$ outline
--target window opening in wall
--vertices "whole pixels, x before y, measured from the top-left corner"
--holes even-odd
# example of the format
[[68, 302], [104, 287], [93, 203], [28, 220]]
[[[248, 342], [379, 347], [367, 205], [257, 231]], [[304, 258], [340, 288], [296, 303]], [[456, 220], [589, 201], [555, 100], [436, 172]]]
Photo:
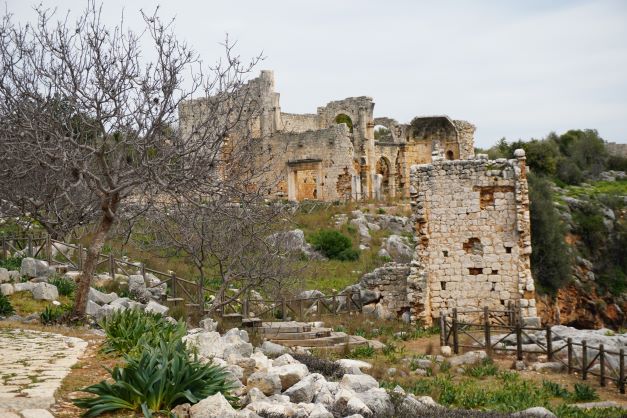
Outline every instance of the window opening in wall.
[[491, 273], [493, 275], [497, 275], [498, 274], [498, 270], [492, 270]]
[[469, 274], [472, 275], [477, 275], [481, 274], [483, 269], [481, 268], [469, 268]]
[[500, 301], [501, 305], [505, 305], [505, 300], [501, 299]]
[[444, 281], [442, 281], [440, 282], [441, 286], [441, 290], [446, 290], [446, 282]]
[[496, 283], [497, 282], [492, 282], [491, 290], [494, 291], [495, 291]]
[[446, 159], [449, 160], [453, 160], [454, 158], [454, 154], [452, 150], [448, 150], [446, 153]]
[[505, 247], [506, 253], [510, 254], [512, 251], [512, 247], [508, 246]]
[[392, 141], [392, 135], [390, 130], [386, 127], [382, 125], [375, 125], [374, 130], [374, 139], [378, 141]]
[[448, 252], [447, 250], [443, 250], [442, 252], [444, 257], [448, 257]]

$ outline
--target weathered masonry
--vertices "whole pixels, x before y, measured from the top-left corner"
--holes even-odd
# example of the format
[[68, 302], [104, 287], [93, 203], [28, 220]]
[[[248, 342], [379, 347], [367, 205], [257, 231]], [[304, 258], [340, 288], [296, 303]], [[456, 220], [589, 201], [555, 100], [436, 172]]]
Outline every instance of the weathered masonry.
[[[330, 200], [395, 197], [408, 197], [410, 168], [414, 164], [430, 163], [434, 157], [454, 160], [474, 157], [474, 126], [467, 122], [442, 116], [416, 117], [408, 124], [402, 124], [393, 119], [385, 117], [375, 118], [373, 114], [375, 104], [370, 97], [353, 97], [331, 102], [317, 109], [316, 114], [292, 114], [281, 111], [279, 93], [274, 91], [274, 76], [272, 71], [262, 71], [259, 77], [248, 82], [245, 88], [249, 89], [261, 109], [253, 127], [254, 135], [259, 138], [258, 152], [271, 162], [272, 166], [268, 173], [278, 177], [275, 188], [268, 193], [273, 197], [299, 201], [307, 199]], [[180, 109], [181, 128], [187, 133], [194, 132], [194, 120], [203, 110], [203, 99], [183, 103]]]
[[417, 241], [416, 251], [407, 283], [411, 318], [429, 323], [442, 311], [457, 308], [461, 311], [486, 307], [494, 310], [505, 309], [510, 301], [519, 302], [523, 316], [536, 317], [534, 284], [530, 269], [531, 244], [528, 191], [524, 151], [518, 149], [513, 160], [500, 159], [493, 161], [479, 159], [452, 161], [440, 160], [433, 163], [413, 166], [411, 174], [411, 201]]

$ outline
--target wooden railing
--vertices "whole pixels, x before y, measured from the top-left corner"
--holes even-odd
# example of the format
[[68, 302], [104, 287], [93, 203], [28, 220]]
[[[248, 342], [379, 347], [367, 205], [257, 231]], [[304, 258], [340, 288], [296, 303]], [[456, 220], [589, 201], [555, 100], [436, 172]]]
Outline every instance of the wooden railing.
[[[608, 381], [614, 382], [621, 394], [625, 393], [626, 378], [625, 373], [625, 353], [623, 349], [615, 351], [605, 349], [604, 345], [593, 346], [585, 340], [574, 342], [571, 337], [564, 339], [555, 332], [550, 325], [535, 327], [523, 325], [518, 309], [494, 310], [485, 307], [482, 311], [476, 310], [459, 312], [453, 308], [451, 314], [441, 313], [440, 318], [441, 334], [440, 338], [441, 344], [451, 346], [455, 354], [459, 354], [461, 348], [482, 349], [490, 356], [496, 352], [516, 354], [517, 360], [523, 360], [525, 354], [543, 354], [547, 356], [547, 361], [561, 362], [569, 374], [578, 373], [583, 381], [592, 376], [598, 377], [600, 386], [606, 386]], [[529, 332], [542, 332], [546, 333], [543, 341], [529, 336]], [[515, 343], [513, 348], [503, 342], [511, 336]], [[526, 347], [525, 341], [532, 341], [537, 350]], [[467, 318], [474, 314], [475, 320], [460, 319], [460, 314]], [[492, 337], [496, 334], [501, 334], [497, 341]], [[566, 356], [557, 356], [557, 354], [566, 351]]]
[[[205, 286], [198, 281], [189, 280], [179, 276], [173, 271], [163, 272], [148, 267], [143, 263], [116, 258], [111, 254], [99, 254], [96, 269], [101, 272], [105, 271], [114, 279], [118, 273], [128, 276], [135, 274], [141, 274], [146, 282], [148, 272], [158, 278], [160, 283], [148, 284], [148, 288], [157, 287], [167, 283], [170, 301], [184, 301], [188, 307], [195, 307], [203, 314], [208, 313], [222, 317], [237, 316], [247, 319], [252, 312], [258, 318], [273, 320], [303, 319], [343, 313], [350, 314], [362, 312], [363, 307], [359, 295], [355, 293], [326, 295], [306, 298], [290, 297], [277, 299], [267, 298], [253, 298], [250, 291], [236, 297]], [[88, 251], [80, 244], [72, 244], [53, 239], [49, 235], [28, 236], [0, 236], [1, 247], [0, 258], [3, 259], [16, 254], [23, 257], [34, 257], [46, 260], [51, 265], [60, 264], [65, 265], [71, 270], [81, 271]], [[217, 311], [205, 309], [206, 297], [218, 298]], [[311, 306], [316, 306], [315, 313]]]

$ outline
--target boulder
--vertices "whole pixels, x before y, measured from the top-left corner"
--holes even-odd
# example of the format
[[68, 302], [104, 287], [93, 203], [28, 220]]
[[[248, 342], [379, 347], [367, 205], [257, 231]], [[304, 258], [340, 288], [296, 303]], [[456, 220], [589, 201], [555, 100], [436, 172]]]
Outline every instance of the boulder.
[[288, 351], [287, 347], [268, 341], [264, 341], [261, 347], [261, 351], [267, 356], [271, 358], [275, 357], [280, 356]]
[[512, 417], [529, 418], [558, 418], [552, 412], [543, 407], [533, 407], [522, 411], [512, 414]]
[[145, 308], [145, 312], [158, 313], [156, 314], [166, 315], [169, 310], [170, 309], [166, 306], [162, 305], [152, 300], [150, 300], [146, 306]]
[[351, 359], [339, 359], [334, 362], [339, 365], [345, 373], [352, 374], [359, 374], [353, 372], [356, 370], [362, 373], [364, 370], [368, 370], [372, 368], [372, 364], [364, 361]]
[[309, 414], [309, 418], [333, 418], [333, 414], [328, 411], [324, 406], [320, 405], [314, 405]]
[[16, 292], [29, 291], [33, 290], [32, 289], [35, 285], [35, 283], [27, 282], [23, 282], [25, 283], [16, 283], [13, 285], [15, 293]]
[[98, 321], [99, 321], [106, 317], [110, 317], [114, 312], [129, 309], [123, 305], [105, 305], [101, 307], [100, 307], [96, 313], [94, 318]]
[[218, 326], [218, 322], [211, 318], [205, 318], [199, 322], [199, 326], [205, 330], [205, 331], [209, 331], [212, 332], [217, 331]]
[[382, 248], [386, 250], [389, 255], [394, 261], [402, 263], [409, 263], [412, 259], [414, 250], [409, 244], [407, 239], [398, 235], [391, 235], [387, 238], [386, 238], [382, 244]]
[[307, 376], [286, 390], [283, 394], [289, 397], [291, 402], [295, 403], [299, 403], [303, 402], [307, 403], [311, 403], [316, 393], [321, 389], [322, 385], [326, 383], [326, 379], [320, 374], [314, 373]]
[[356, 392], [364, 392], [370, 389], [374, 388], [378, 388], [379, 385], [376, 379], [369, 375], [364, 374], [360, 375], [345, 374], [342, 378], [340, 382], [340, 388], [347, 389]]
[[473, 365], [478, 363], [488, 356], [484, 351], [471, 351], [461, 355], [449, 358], [449, 362], [452, 367], [457, 367], [463, 365]]
[[45, 283], [36, 283], [31, 290], [34, 300], [47, 300], [51, 301], [53, 300], [57, 300], [59, 296], [58, 292], [57, 287], [51, 284]]
[[333, 413], [343, 417], [355, 414], [359, 414], [365, 418], [369, 418], [374, 417], [373, 413], [361, 399], [357, 397], [355, 392], [345, 389], [340, 389], [335, 396], [335, 402], [333, 406]]
[[373, 414], [374, 417], [381, 418], [390, 418], [394, 416], [394, 406], [388, 393], [383, 388], [373, 388], [363, 392], [357, 393], [357, 397], [364, 403]]
[[288, 403], [279, 403], [275, 400], [261, 400], [250, 403], [246, 407], [246, 409], [255, 413], [259, 416], [271, 418], [287, 418], [301, 416], [308, 416], [306, 415], [296, 415], [295, 405]]
[[29, 257], [22, 259], [20, 271], [20, 275], [31, 278], [45, 276], [49, 276], [51, 272], [48, 263], [45, 261]]
[[90, 286], [88, 297], [89, 300], [94, 302], [99, 305], [108, 304], [119, 298], [117, 294], [113, 292], [107, 294], [100, 291]]
[[0, 283], [10, 282], [10, 278], [9, 271], [5, 268], [0, 268]]
[[130, 296], [134, 299], [143, 303], [147, 303], [150, 298], [151, 294], [146, 289], [146, 284], [143, 275], [130, 275], [128, 281], [128, 287]]
[[269, 396], [281, 393], [282, 385], [281, 380], [278, 374], [270, 373], [263, 371], [259, 371], [252, 374], [248, 377], [247, 384], [247, 389], [255, 388], [259, 389], [264, 395]]
[[1, 294], [5, 296], [12, 295], [14, 292], [14, 287], [12, 284], [8, 283], [4, 283], [0, 284], [0, 294]]
[[236, 418], [239, 416], [237, 411], [235, 410], [221, 393], [217, 393], [202, 400], [190, 408], [190, 412], [191, 418]]
[[[201, 332], [194, 334], [188, 335], [184, 338], [191, 346], [196, 348], [200, 356], [207, 358], [217, 357], [225, 359], [233, 358], [250, 357], [252, 353], [253, 349], [252, 345], [246, 341], [248, 338], [246, 333], [235, 329], [230, 331], [222, 337], [218, 332]], [[242, 338], [245, 334], [245, 339]]]
[[537, 362], [532, 364], [531, 367], [534, 370], [540, 372], [545, 372], [558, 373], [564, 371], [566, 367], [562, 362], [556, 361], [550, 362]]
[[87, 301], [86, 309], [85, 313], [90, 316], [96, 316], [98, 313], [101, 307], [96, 303], [91, 300]]
[[9, 281], [16, 282], [21, 278], [20, 272], [18, 271], [8, 271]]
[[279, 376], [281, 382], [282, 390], [285, 390], [292, 386], [309, 374], [307, 366], [303, 364], [297, 363], [299, 364], [287, 364], [282, 366], [274, 367], [270, 370], [270, 373], [275, 374]]

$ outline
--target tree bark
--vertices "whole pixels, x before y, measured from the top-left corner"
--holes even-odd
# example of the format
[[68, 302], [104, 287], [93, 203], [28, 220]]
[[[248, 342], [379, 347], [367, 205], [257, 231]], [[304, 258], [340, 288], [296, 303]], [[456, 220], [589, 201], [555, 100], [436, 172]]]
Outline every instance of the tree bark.
[[[110, 206], [103, 206], [103, 213], [97, 228], [91, 242], [88, 246], [87, 253], [75, 298], [75, 302], [72, 314], [72, 320], [77, 321], [84, 318], [92, 279], [98, 262], [99, 255], [104, 245], [107, 236], [114, 222], [114, 217], [110, 215], [117, 209], [118, 200], [115, 198]], [[105, 208], [112, 207], [110, 212]]]

